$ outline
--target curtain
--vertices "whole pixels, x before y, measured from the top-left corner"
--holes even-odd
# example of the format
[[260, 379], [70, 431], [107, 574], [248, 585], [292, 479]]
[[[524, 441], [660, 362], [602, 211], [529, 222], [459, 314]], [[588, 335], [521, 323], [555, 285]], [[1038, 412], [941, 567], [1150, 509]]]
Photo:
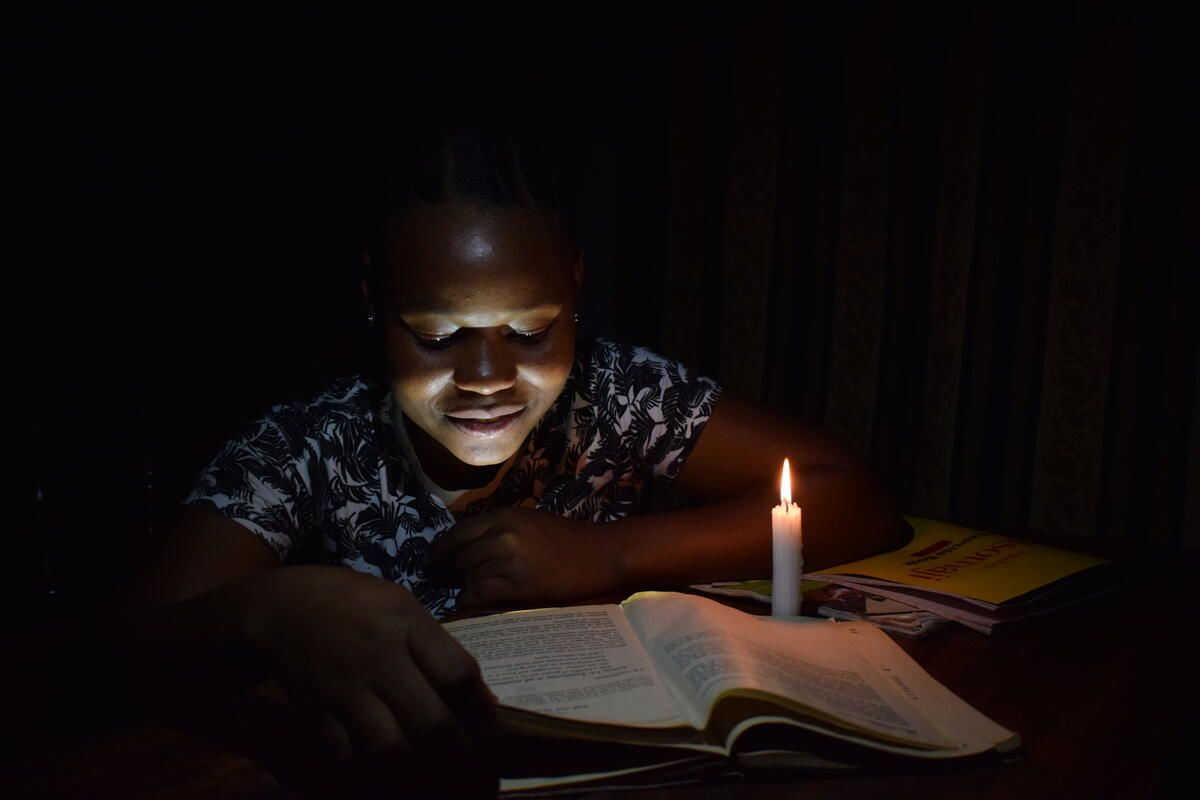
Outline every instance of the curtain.
[[630, 37], [625, 85], [632, 98], [625, 129], [642, 144], [626, 148], [622, 197], [628, 198], [620, 248], [626, 285], [652, 284], [650, 303], [630, 303], [619, 333], [648, 342], [720, 380], [733, 390], [838, 433], [868, 457], [912, 513], [1013, 532], [1038, 531], [1159, 546], [1200, 545], [1200, 362], [1197, 271], [1196, 94], [1181, 26], [1134, 3], [857, 3], [836, 5], [761, 3], [674, 8]]

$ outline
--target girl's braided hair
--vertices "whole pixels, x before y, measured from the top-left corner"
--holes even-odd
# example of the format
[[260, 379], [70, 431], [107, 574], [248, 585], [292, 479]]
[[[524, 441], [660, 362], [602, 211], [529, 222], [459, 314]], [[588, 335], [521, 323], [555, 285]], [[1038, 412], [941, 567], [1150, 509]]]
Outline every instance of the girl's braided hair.
[[421, 204], [447, 202], [468, 203], [482, 209], [526, 208], [541, 214], [561, 234], [572, 249], [578, 250], [574, 218], [561, 151], [561, 138], [553, 135], [551, 126], [539, 123], [540, 114], [524, 112], [519, 108], [495, 101], [472, 104], [464, 110], [432, 112], [429, 122], [396, 137], [391, 152], [397, 153], [387, 165], [369, 243], [372, 265], [383, 261], [386, 230], [410, 207]]

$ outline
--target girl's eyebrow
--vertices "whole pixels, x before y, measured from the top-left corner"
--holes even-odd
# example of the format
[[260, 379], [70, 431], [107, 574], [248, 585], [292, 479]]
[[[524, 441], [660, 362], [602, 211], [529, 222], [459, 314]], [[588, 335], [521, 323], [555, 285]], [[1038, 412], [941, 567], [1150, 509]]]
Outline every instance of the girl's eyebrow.
[[[417, 320], [424, 318], [450, 318], [467, 322], [483, 323], [489, 318], [501, 317], [507, 319], [524, 316], [544, 314], [548, 316], [556, 316], [562, 312], [562, 304], [541, 304], [513, 310], [464, 314], [453, 309], [423, 308], [415, 308], [405, 309], [400, 312], [399, 316]], [[487, 324], [466, 324], [461, 327], [493, 327]]]

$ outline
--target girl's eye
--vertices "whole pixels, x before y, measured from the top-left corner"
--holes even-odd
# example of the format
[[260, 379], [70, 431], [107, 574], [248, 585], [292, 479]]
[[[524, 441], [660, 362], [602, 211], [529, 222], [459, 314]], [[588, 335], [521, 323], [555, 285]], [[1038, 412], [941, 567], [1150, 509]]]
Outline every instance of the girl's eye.
[[547, 326], [539, 330], [531, 332], [526, 332], [513, 330], [509, 336], [516, 341], [526, 344], [532, 344], [542, 341], [547, 335], [551, 325]]
[[[448, 348], [458, 341], [463, 331], [461, 328], [450, 334], [443, 336], [435, 336], [421, 335], [409, 328], [412, 335], [416, 341], [422, 348], [430, 350], [440, 350]], [[508, 334], [509, 338], [523, 344], [534, 344], [543, 340], [546, 336], [553, 323], [539, 330], [529, 332], [513, 330]]]
[[421, 347], [431, 350], [440, 350], [445, 349], [452, 345], [458, 339], [461, 329], [449, 335], [438, 337], [432, 337], [422, 336], [414, 332], [413, 333], [414, 338]]

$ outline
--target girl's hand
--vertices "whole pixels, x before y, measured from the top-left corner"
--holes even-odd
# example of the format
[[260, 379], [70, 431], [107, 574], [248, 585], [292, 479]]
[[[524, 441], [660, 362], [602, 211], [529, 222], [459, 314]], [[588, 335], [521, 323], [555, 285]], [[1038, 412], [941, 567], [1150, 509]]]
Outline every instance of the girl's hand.
[[562, 602], [609, 595], [622, 591], [621, 549], [618, 538], [599, 524], [567, 519], [550, 513], [523, 508], [516, 508], [482, 513], [461, 522], [433, 542], [427, 567], [431, 572], [455, 575], [464, 587], [457, 601], [461, 608], [489, 608]]
[[262, 577], [246, 623], [249, 641], [272, 662], [274, 672], [293, 701], [310, 715], [342, 759], [354, 755], [384, 756], [390, 761], [407, 756], [428, 760], [440, 751], [462, 753], [487, 726], [494, 713], [494, 698], [483, 682], [476, 662], [442, 627], [410, 592], [391, 582], [343, 568], [318, 566], [298, 566], [279, 568]]

